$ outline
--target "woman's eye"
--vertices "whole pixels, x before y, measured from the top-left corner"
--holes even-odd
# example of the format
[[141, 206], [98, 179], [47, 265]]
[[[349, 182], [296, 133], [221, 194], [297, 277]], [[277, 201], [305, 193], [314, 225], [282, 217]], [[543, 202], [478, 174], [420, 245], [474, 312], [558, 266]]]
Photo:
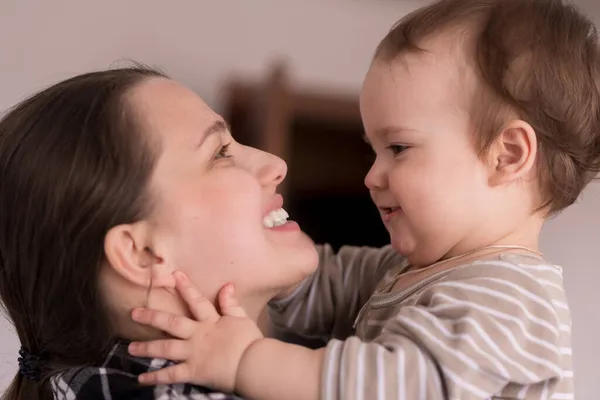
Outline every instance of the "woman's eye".
[[221, 147], [218, 152], [215, 156], [214, 158], [217, 159], [228, 158], [232, 157], [229, 153], [229, 148], [230, 144], [226, 144]]
[[403, 152], [408, 148], [407, 146], [399, 145], [391, 145], [387, 148], [394, 154], [392, 155], [396, 156]]

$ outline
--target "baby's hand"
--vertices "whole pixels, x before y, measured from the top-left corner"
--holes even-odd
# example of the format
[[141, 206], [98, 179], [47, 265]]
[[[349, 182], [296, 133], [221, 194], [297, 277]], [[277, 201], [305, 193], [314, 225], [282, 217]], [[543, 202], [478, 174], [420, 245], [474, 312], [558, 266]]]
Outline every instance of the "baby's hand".
[[139, 382], [145, 384], [192, 383], [225, 392], [233, 392], [235, 388], [236, 375], [242, 356], [251, 344], [264, 337], [256, 324], [248, 317], [235, 298], [233, 285], [225, 285], [218, 294], [222, 316], [218, 313], [212, 303], [202, 295], [183, 273], [177, 272], [173, 274], [176, 280], [176, 287], [187, 304], [194, 319], [144, 308], [134, 309], [131, 316], [137, 322], [148, 325], [167, 333], [176, 338], [144, 342], [133, 342], [129, 347], [129, 352], [135, 356], [167, 359], [181, 363], [166, 368], [140, 375]]

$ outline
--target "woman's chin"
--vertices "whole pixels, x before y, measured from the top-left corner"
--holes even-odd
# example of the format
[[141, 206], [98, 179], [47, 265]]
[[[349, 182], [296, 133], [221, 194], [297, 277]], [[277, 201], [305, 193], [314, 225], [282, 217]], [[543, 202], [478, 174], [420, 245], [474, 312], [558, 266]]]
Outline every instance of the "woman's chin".
[[294, 287], [300, 283], [315, 272], [318, 267], [319, 259], [317, 250], [312, 241], [301, 249], [297, 249], [295, 253], [287, 258], [285, 263], [283, 264], [285, 269], [281, 271], [283, 284], [283, 288]]
[[307, 236], [308, 241], [303, 249], [302, 254], [298, 254], [299, 258], [302, 256], [302, 259], [298, 262], [298, 266], [299, 270], [303, 273], [302, 279], [306, 278], [315, 272], [318, 267], [319, 261], [319, 255], [316, 247], [313, 241]]

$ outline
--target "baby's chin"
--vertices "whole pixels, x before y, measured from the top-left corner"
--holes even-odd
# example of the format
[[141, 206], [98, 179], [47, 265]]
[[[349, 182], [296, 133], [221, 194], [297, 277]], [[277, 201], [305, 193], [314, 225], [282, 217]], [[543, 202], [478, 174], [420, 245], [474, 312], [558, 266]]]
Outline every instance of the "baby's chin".
[[409, 258], [415, 254], [416, 247], [416, 242], [409, 237], [409, 235], [403, 234], [394, 233], [390, 231], [390, 242], [394, 250], [400, 254], [404, 256]]
[[425, 251], [414, 241], [408, 238], [404, 237], [405, 238], [393, 240], [396, 238], [392, 238], [391, 244], [395, 251], [401, 255], [407, 258], [409, 263], [414, 266], [419, 267], [426, 266], [436, 261], [435, 260], [431, 260], [431, 256], [430, 252]]

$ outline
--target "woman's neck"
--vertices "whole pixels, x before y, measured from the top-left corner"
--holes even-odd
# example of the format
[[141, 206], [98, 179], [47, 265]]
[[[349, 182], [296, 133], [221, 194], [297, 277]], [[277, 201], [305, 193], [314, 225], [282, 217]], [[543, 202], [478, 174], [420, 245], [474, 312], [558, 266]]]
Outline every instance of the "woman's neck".
[[[180, 297], [175, 292], [167, 291], [163, 289], [156, 289], [151, 291], [147, 301], [143, 301], [137, 296], [138, 300], [119, 310], [118, 314], [120, 315], [118, 323], [120, 336], [130, 340], [153, 340], [165, 338], [167, 334], [139, 324], [132, 320], [130, 316], [133, 309], [139, 307], [144, 307], [169, 313], [175, 315], [185, 316], [189, 318], [193, 318], [187, 306]], [[261, 330], [265, 325], [265, 315], [264, 311], [269, 298], [256, 296], [251, 298], [240, 298], [239, 302], [246, 312], [249, 318], [261, 325]], [[210, 301], [219, 309], [215, 298]]]
[[[113, 272], [111, 268], [107, 268], [102, 277], [103, 289], [110, 288], [110, 296], [104, 296], [108, 301], [107, 305], [111, 311], [113, 324], [117, 335], [123, 339], [134, 340], [152, 340], [165, 337], [164, 333], [137, 323], [131, 317], [131, 313], [134, 308], [144, 307], [177, 315], [192, 317], [187, 306], [174, 288], [154, 288], [149, 291], [145, 288], [135, 285]], [[258, 323], [259, 319], [264, 321], [264, 309], [269, 301], [276, 293], [257, 293], [247, 294], [242, 289], [239, 293], [238, 301], [251, 319]], [[216, 294], [208, 297], [218, 310]]]

